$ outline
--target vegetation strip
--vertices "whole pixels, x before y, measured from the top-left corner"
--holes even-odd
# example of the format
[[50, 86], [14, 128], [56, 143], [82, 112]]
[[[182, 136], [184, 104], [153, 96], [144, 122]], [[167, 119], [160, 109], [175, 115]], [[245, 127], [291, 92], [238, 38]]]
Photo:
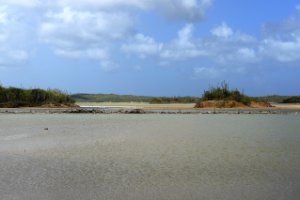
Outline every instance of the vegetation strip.
[[50, 89], [46, 90], [38, 89], [24, 89], [13, 87], [6, 88], [1, 86], [0, 87], [0, 107], [8, 108], [29, 107], [35, 107], [39, 106], [50, 107], [75, 107], [75, 101], [68, 94], [63, 92], [59, 90], [54, 90]]

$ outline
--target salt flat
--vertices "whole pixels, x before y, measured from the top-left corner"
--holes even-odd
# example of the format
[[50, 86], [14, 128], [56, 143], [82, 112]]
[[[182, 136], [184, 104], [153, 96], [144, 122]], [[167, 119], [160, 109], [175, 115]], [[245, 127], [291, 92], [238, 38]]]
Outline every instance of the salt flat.
[[110, 115], [72, 114], [0, 114], [0, 199], [9, 200], [50, 200], [55, 199], [59, 200], [126, 199], [150, 199], [261, 199], [298, 199], [300, 195], [300, 115], [158, 115], [154, 114], [142, 115], [130, 115], [114, 114]]

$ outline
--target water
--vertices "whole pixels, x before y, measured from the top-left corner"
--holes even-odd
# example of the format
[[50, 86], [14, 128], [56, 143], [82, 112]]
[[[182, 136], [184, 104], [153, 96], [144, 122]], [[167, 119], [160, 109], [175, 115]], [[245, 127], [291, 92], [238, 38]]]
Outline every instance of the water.
[[299, 199], [300, 193], [300, 115], [294, 115], [139, 115], [122, 115], [114, 114], [110, 115], [34, 114], [0, 114], [0, 199], [7, 200], [79, 200], [110, 199], [121, 200], [156, 199], [160, 200], [205, 199]]

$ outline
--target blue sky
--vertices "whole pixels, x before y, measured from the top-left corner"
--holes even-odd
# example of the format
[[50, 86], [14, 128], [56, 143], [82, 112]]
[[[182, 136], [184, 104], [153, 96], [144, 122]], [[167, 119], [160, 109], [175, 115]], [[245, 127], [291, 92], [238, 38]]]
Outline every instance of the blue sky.
[[53, 88], [57, 88], [72, 93], [82, 92], [87, 93], [108, 93], [165, 96], [181, 96], [185, 95], [200, 96], [205, 89], [219, 84], [222, 80], [226, 80], [232, 88], [238, 88], [247, 94], [256, 96], [277, 94], [286, 95], [300, 95], [300, 1], [292, 0], [178, 0], [12, 0], [0, 0], [0, 83], [4, 86]]

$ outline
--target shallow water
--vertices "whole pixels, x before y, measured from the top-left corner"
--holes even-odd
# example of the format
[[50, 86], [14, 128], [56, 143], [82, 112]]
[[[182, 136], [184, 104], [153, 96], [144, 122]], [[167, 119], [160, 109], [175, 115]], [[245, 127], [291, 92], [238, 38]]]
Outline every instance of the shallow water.
[[300, 195], [300, 115], [144, 115], [107, 115], [37, 114], [0, 114], [0, 199], [9, 200], [42, 200], [62, 199], [67, 200], [118, 199], [122, 200], [149, 199], [248, 199], [298, 199]]

